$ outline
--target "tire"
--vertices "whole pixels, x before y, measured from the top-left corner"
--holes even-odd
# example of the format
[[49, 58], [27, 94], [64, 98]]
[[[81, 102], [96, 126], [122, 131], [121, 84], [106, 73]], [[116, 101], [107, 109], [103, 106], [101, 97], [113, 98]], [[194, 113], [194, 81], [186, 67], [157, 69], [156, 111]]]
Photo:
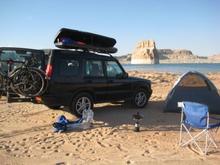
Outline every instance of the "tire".
[[144, 108], [148, 103], [148, 101], [150, 97], [149, 95], [151, 95], [146, 91], [148, 90], [142, 89], [138, 89], [134, 94], [133, 98], [132, 99], [132, 104], [137, 108]]
[[[93, 98], [89, 93], [83, 92], [78, 94], [73, 98], [73, 99], [72, 103], [70, 107], [70, 109], [71, 113], [72, 113], [78, 117], [81, 117], [82, 115], [83, 110], [86, 108], [89, 109], [87, 108], [93, 109], [93, 105], [94, 103]], [[82, 105], [83, 103], [84, 101], [84, 105]]]

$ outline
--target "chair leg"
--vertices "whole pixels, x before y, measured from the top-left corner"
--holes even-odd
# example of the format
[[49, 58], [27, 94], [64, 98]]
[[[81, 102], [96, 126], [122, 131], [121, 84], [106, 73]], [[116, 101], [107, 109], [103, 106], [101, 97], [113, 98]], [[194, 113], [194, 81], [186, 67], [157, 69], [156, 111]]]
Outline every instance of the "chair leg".
[[205, 156], [207, 154], [208, 146], [208, 131], [206, 131], [205, 136], [206, 136], [205, 139]]
[[205, 132], [207, 130], [204, 130], [193, 137], [190, 133], [190, 131], [189, 133], [190, 129], [188, 130], [186, 126], [184, 124], [183, 126], [188, 134], [191, 138], [191, 139], [184, 143], [182, 146], [185, 146], [187, 144], [191, 143], [191, 142], [196, 140], [199, 136]]
[[180, 133], [179, 146], [181, 146], [182, 142], [182, 127], [183, 127], [181, 123], [180, 129]]
[[[208, 132], [210, 131], [206, 129], [202, 131], [194, 136], [192, 136], [190, 132], [191, 128], [192, 127], [188, 128], [183, 124], [181, 124], [180, 131], [180, 133], [179, 146], [183, 147], [190, 143], [195, 145], [198, 150], [200, 154], [205, 155], [208, 153], [209, 148], [211, 144], [213, 144], [215, 148], [219, 148], [218, 147], [211, 133], [212, 132]], [[200, 147], [198, 143], [197, 142], [198, 138], [199, 140], [200, 138], [204, 133], [205, 137], [205, 144], [204, 149]], [[183, 134], [184, 128], [187, 134], [190, 138], [188, 141], [184, 141], [184, 136]]]
[[184, 143], [184, 135], [183, 131], [185, 130], [186, 133], [184, 133], [190, 136], [190, 132], [192, 128], [192, 127], [187, 128], [184, 124], [181, 124], [180, 132], [180, 136], [179, 145], [183, 147], [188, 143], [189, 143], [189, 139], [187, 142], [187, 139]]
[[216, 135], [217, 134], [219, 127], [217, 127], [215, 131]]
[[185, 125], [183, 125], [183, 126], [187, 133], [190, 137], [191, 139], [186, 142], [180, 145], [182, 146], [182, 147], [186, 145], [191, 143], [195, 144], [195, 145], [199, 151], [202, 155], [206, 154], [201, 148], [196, 141], [197, 138], [201, 136], [199, 135], [203, 135], [201, 134], [205, 133], [206, 130], [204, 130], [193, 137], [190, 133], [188, 129], [187, 129]]
[[215, 147], [215, 148], [219, 148], [218, 147], [214, 139], [214, 138], [211, 133], [207, 132], [208, 135], [210, 140]]

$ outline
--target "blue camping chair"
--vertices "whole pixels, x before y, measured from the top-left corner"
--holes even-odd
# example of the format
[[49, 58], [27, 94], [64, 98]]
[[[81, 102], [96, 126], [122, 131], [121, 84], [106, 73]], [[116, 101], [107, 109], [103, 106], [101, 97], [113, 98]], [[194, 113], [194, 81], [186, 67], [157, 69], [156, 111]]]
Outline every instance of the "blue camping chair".
[[[196, 151], [204, 155], [206, 155], [210, 146], [212, 145], [216, 148], [219, 148], [218, 147], [212, 135], [211, 131], [214, 130], [217, 132], [219, 127], [220, 127], [220, 119], [212, 117], [209, 116], [208, 107], [205, 105], [197, 103], [191, 102], [178, 102], [178, 107], [181, 107], [182, 111], [181, 113], [180, 134], [180, 143], [179, 141], [180, 146], [185, 146], [190, 144], [194, 144], [196, 147]], [[210, 119], [217, 121], [217, 122], [210, 124]], [[200, 132], [196, 132], [196, 134], [192, 131], [198, 130], [199, 128]], [[186, 134], [188, 138], [186, 140], [186, 135], [185, 138], [183, 133], [187, 133]], [[203, 138], [206, 140], [201, 140]]]

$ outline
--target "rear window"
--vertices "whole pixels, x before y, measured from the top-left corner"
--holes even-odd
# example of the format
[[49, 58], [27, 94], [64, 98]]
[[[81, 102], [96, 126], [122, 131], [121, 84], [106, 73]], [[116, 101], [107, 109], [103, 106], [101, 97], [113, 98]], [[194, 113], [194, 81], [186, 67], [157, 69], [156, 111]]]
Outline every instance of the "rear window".
[[79, 62], [78, 60], [68, 59], [61, 59], [60, 64], [59, 75], [64, 76], [75, 76], [79, 74]]
[[[44, 55], [43, 51], [41, 52], [42, 51], [37, 52], [39, 51], [34, 52], [36, 51], [22, 50], [14, 50], [12, 49], [8, 50], [8, 49], [6, 50], [2, 49], [4, 50], [0, 50], [0, 60], [5, 60], [4, 61], [10, 60], [24, 62], [27, 60], [29, 61], [29, 66], [34, 67], [41, 69], [43, 69], [43, 60], [42, 60]], [[0, 67], [2, 71], [7, 71], [7, 64], [6, 62], [2, 62], [0, 61]], [[12, 69], [16, 69], [18, 67], [22, 65], [23, 64], [13, 63], [12, 65]]]

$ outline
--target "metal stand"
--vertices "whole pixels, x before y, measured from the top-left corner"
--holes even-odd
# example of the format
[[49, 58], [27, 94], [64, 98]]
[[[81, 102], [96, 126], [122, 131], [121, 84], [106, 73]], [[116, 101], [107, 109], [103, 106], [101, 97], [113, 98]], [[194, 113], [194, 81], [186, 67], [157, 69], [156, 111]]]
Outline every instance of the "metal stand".
[[[7, 104], [8, 104], [10, 100], [9, 99], [10, 95], [9, 90], [9, 83], [7, 78], [6, 83], [6, 100]], [[11, 65], [12, 65], [11, 61], [8, 61], [7, 66], [7, 76], [8, 78], [12, 68]]]
[[[5, 86], [6, 94], [6, 103], [7, 103], [9, 108], [10, 108], [9, 103], [16, 102], [30, 102], [31, 100], [31, 98], [23, 97], [21, 97], [21, 96], [16, 93], [11, 93], [10, 91], [10, 80], [6, 79], [6, 88]], [[7, 77], [11, 76], [10, 75], [11, 70], [12, 72], [12, 67], [13, 61], [9, 60], [7, 64]], [[14, 95], [19, 95], [17, 96], [13, 97], [12, 95], [11, 97], [11, 94]]]

